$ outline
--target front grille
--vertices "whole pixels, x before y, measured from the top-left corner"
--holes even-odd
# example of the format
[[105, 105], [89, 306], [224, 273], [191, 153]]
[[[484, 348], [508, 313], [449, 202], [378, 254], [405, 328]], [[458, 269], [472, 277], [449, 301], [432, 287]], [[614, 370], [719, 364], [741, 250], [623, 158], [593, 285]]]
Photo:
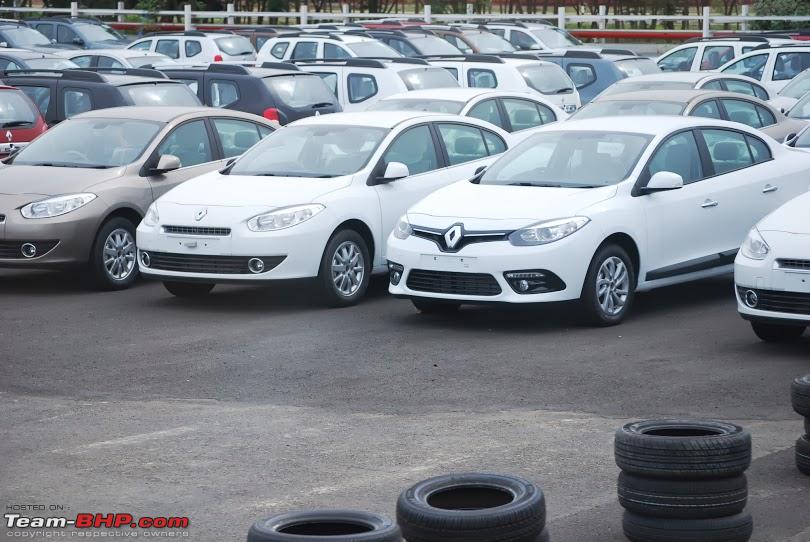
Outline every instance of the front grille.
[[480, 296], [494, 296], [501, 293], [501, 289], [495, 278], [491, 274], [449, 272], [414, 269], [410, 271], [406, 284], [411, 290], [434, 293]]
[[745, 294], [749, 290], [753, 290], [757, 296], [757, 303], [754, 309], [785, 313], [810, 315], [810, 293], [804, 293], [781, 291], [751, 289], [738, 287], [741, 299], [746, 300]]
[[445, 238], [446, 229], [442, 230], [418, 226], [412, 226], [413, 236], [423, 238], [434, 242], [442, 252], [457, 252], [466, 246], [475, 243], [502, 241], [506, 241], [510, 232], [506, 231], [467, 231], [462, 229], [461, 237], [453, 248], [448, 248]]
[[231, 228], [219, 227], [205, 227], [183, 226], [168, 225], [163, 227], [163, 232], [169, 234], [195, 235], [208, 236], [229, 236], [231, 232]]
[[[248, 263], [254, 256], [218, 256], [148, 252], [150, 258], [149, 269], [182, 272], [219, 274], [253, 274], [248, 267]], [[255, 256], [264, 262], [263, 274], [278, 266], [287, 256]]]
[[778, 259], [777, 262], [780, 268], [784, 269], [806, 271], [810, 271], [810, 260], [794, 259]]
[[[47, 240], [41, 241], [38, 240], [34, 241], [0, 241], [0, 259], [34, 259], [43, 256], [52, 250], [58, 244], [59, 240]], [[30, 243], [36, 247], [36, 254], [34, 258], [25, 258], [22, 253], [22, 244]]]

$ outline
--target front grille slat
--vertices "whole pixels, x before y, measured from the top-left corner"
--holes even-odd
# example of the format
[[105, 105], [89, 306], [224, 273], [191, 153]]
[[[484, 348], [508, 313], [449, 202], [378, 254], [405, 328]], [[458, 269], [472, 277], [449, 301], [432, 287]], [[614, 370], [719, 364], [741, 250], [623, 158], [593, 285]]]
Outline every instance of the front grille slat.
[[162, 227], [164, 233], [171, 234], [191, 235], [214, 236], [229, 236], [231, 233], [231, 229], [226, 227], [206, 227], [188, 226], [166, 225]]
[[[751, 289], [757, 294], [757, 304], [753, 308], [761, 310], [794, 314], [803, 314], [810, 315], [810, 293], [805, 293], [781, 291]], [[738, 287], [741, 299], [745, 299], [745, 293], [749, 290], [748, 288]]]
[[479, 296], [494, 296], [501, 293], [501, 289], [496, 279], [491, 274], [475, 273], [467, 273], [436, 271], [414, 269], [408, 274], [407, 287], [412, 290], [433, 293]]
[[798, 259], [778, 259], [777, 262], [778, 266], [782, 269], [788, 269], [806, 271], [810, 271], [810, 260]]
[[30, 243], [34, 245], [37, 250], [35, 258], [29, 258], [34, 259], [40, 257], [48, 253], [55, 248], [59, 241], [57, 240], [41, 240], [27, 241], [21, 240], [19, 241], [15, 240], [13, 241], [0, 241], [0, 259], [30, 259], [24, 257], [22, 253], [22, 245], [26, 243]]
[[[172, 253], [161, 253], [148, 251], [150, 259], [149, 269], [180, 272], [219, 274], [239, 274], [250, 275], [254, 274], [248, 269], [248, 262], [253, 256], [225, 256], [191, 255]], [[287, 256], [255, 256], [263, 260], [265, 264], [263, 274], [277, 267]]]

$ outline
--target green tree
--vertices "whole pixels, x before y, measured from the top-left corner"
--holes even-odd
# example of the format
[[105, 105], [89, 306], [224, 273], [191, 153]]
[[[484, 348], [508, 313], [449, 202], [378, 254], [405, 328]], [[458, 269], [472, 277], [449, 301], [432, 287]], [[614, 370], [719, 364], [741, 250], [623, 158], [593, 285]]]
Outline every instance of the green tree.
[[[807, 0], [755, 0], [753, 5], [754, 11], [757, 16], [803, 16], [810, 15], [810, 2]], [[787, 30], [796, 28], [800, 28], [807, 25], [800, 22], [795, 23], [783, 21], [755, 21], [751, 24], [754, 29], [765, 30]]]

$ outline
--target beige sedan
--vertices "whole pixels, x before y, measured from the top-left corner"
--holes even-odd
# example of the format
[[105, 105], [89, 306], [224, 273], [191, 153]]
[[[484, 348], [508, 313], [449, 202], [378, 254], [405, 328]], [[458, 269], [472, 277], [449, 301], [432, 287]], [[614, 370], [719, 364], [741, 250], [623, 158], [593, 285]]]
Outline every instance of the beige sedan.
[[598, 97], [571, 117], [573, 119], [583, 119], [609, 116], [670, 115], [715, 118], [739, 122], [758, 129], [779, 141], [791, 139], [807, 125], [804, 121], [789, 118], [766, 102], [748, 95], [723, 91], [707, 90], [649, 90], [605, 95]]
[[75, 116], [51, 129], [0, 165], [0, 267], [53, 268], [87, 265], [94, 283], [102, 289], [122, 289], [132, 284], [137, 274], [135, 239], [136, 228], [153, 200], [180, 183], [223, 166], [226, 160], [239, 155], [274, 130], [273, 124], [260, 117], [235, 111], [207, 108], [128, 107], [98, 110]]

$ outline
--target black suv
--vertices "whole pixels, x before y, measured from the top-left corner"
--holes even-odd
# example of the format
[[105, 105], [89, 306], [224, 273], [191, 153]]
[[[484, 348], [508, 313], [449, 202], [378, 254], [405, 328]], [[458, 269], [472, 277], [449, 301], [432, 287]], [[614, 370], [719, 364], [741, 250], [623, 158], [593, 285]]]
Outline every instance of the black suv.
[[54, 43], [41, 33], [31, 27], [24, 21], [5, 19], [0, 19], [0, 51], [5, 48], [25, 49], [40, 52], [53, 52], [60, 49], [76, 49], [75, 45], [62, 45]]
[[201, 105], [199, 100], [186, 86], [171, 80], [158, 71], [143, 69], [116, 70], [112, 69], [71, 69], [62, 71], [52, 70], [17, 70], [0, 72], [0, 80], [6, 84], [19, 88], [36, 104], [48, 124], [53, 125], [77, 114], [92, 110], [123, 106], [156, 106], [197, 107]]
[[338, 112], [342, 110], [337, 99], [318, 75], [298, 70], [297, 66], [287, 63], [266, 62], [259, 68], [250, 68], [239, 65], [214, 63], [206, 66], [164, 66], [159, 69], [173, 80], [181, 81], [190, 87], [205, 105], [230, 109], [251, 113], [276, 121], [283, 125], [298, 119], [319, 114]]
[[130, 42], [115, 30], [101, 21], [93, 18], [50, 17], [48, 18], [27, 20], [28, 25], [34, 28], [56, 44], [72, 46], [83, 49], [98, 49], [125, 48]]

